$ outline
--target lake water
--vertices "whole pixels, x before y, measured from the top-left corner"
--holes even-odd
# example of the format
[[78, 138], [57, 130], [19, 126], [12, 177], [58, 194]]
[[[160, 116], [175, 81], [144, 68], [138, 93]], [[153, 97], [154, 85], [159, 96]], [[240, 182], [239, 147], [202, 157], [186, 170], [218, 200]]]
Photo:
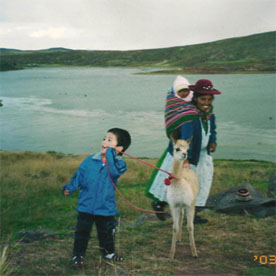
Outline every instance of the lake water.
[[[1, 88], [0, 95], [3, 105], [0, 110], [1, 149], [13, 151], [54, 151], [68, 153], [93, 153], [99, 151], [101, 141], [107, 129], [114, 127], [120, 127], [129, 130], [132, 136], [132, 144], [127, 153], [142, 157], [159, 157], [167, 145], [168, 140], [165, 134], [163, 119], [163, 111], [166, 95], [176, 76], [172, 75], [135, 75], [144, 69], [59, 67], [57, 68], [39, 68], [4, 72], [0, 73]], [[192, 84], [202, 77], [211, 79], [215, 87], [224, 93], [216, 97], [214, 103], [217, 119], [218, 145], [214, 158], [239, 159], [251, 159], [264, 160], [276, 162], [275, 96], [276, 88], [275, 74], [224, 74], [220, 75], [185, 75]]]

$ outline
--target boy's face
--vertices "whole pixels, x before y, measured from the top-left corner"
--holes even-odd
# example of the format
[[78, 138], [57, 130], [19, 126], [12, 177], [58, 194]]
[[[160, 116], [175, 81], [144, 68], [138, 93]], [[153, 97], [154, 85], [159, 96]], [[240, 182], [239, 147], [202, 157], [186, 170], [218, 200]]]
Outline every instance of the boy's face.
[[104, 153], [105, 153], [108, 147], [114, 148], [120, 151], [124, 150], [122, 146], [117, 146], [117, 142], [118, 143], [116, 135], [110, 132], [107, 132], [101, 144], [101, 152]]

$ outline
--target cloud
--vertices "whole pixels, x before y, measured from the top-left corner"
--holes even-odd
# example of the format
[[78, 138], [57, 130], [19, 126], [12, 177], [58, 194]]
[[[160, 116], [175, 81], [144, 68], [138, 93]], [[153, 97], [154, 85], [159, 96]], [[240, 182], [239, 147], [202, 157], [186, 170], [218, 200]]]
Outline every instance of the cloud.
[[104, 50], [120, 50], [158, 48], [195, 44], [233, 37], [275, 30], [276, 26], [276, 0], [179, 0], [175, 1], [167, 0], [57, 0], [1, 0], [0, 20], [0, 33], [1, 47], [6, 47], [24, 49], [38, 49], [53, 47], [63, 47], [77, 49]]
[[59, 39], [71, 37], [72, 38], [76, 37], [77, 34], [76, 33], [74, 30], [63, 27], [52, 27], [50, 28], [42, 29], [35, 31], [31, 32], [29, 36], [33, 38], [43, 38], [48, 37], [52, 39]]
[[58, 27], [60, 28], [50, 28], [42, 30], [32, 32], [30, 35], [30, 37], [39, 38], [44, 37], [48, 37], [56, 39], [57, 38], [62, 38], [66, 30], [66, 28], [62, 27]]

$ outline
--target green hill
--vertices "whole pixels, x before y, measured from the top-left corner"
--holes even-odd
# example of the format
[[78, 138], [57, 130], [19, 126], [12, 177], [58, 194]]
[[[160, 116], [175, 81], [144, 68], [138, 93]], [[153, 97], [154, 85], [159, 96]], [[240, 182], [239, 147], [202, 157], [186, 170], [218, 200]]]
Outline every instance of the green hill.
[[267, 32], [243, 37], [233, 38], [195, 45], [156, 49], [141, 50], [121, 51], [100, 51], [74, 50], [62, 48], [53, 48], [45, 50], [27, 51], [23, 51], [4, 49], [0, 49], [1, 65], [1, 70], [15, 69], [36, 66], [48, 65], [83, 66], [96, 66], [105, 67], [109, 66], [142, 67], [157, 67], [175, 70], [175, 69], [193, 73], [220, 73], [243, 72], [274, 72], [276, 68], [275, 63], [275, 44], [276, 32]]

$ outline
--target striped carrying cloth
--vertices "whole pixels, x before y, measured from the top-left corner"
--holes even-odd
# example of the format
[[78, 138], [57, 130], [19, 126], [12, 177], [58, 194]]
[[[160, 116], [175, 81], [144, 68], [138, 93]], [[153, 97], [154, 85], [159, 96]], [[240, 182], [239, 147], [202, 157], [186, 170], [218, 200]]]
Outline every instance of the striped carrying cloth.
[[171, 88], [168, 93], [166, 101], [165, 112], [165, 121], [166, 133], [169, 138], [171, 133], [185, 123], [192, 121], [201, 117], [203, 121], [207, 121], [212, 113], [213, 111], [213, 107], [211, 107], [209, 111], [207, 113], [203, 112], [196, 108], [196, 106], [190, 102], [183, 101], [181, 98], [175, 96], [175, 94]]

